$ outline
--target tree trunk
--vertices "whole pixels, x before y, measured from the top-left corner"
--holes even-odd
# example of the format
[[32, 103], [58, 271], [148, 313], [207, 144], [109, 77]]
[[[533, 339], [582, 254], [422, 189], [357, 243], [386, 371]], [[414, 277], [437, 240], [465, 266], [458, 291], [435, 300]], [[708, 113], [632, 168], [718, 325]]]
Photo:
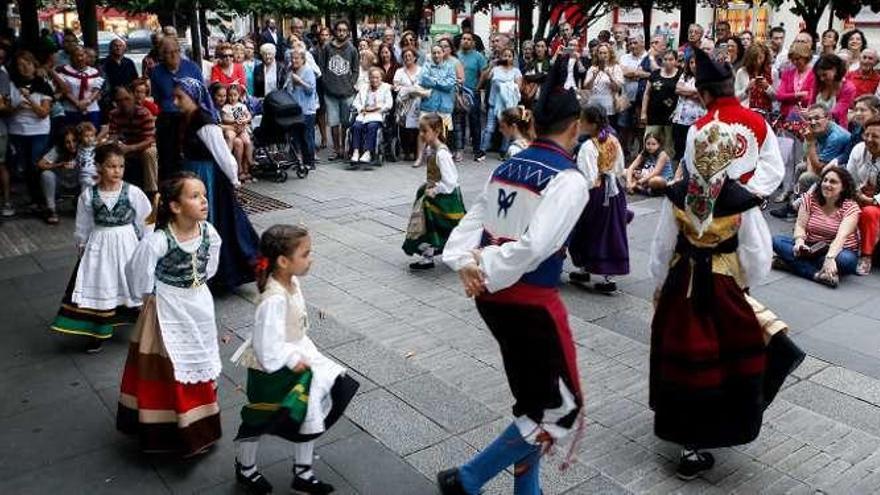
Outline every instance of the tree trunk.
[[208, 41], [210, 34], [209, 26], [207, 21], [206, 10], [204, 6], [200, 4], [198, 9], [199, 31], [201, 35], [201, 45], [207, 53], [208, 47]]
[[358, 17], [357, 12], [352, 10], [347, 13], [347, 20], [349, 24], [352, 43], [356, 46], [358, 45], [358, 41], [357, 22]]
[[518, 30], [519, 46], [523, 41], [532, 39], [534, 26], [533, 19], [533, 13], [535, 6], [535, 0], [518, 0]]
[[828, 24], [828, 28], [826, 29], [833, 29], [833, 23], [835, 15], [834, 5], [831, 5], [831, 10], [829, 15]]
[[21, 22], [21, 38], [23, 46], [38, 46], [39, 36], [38, 0], [18, 0], [20, 20]]
[[653, 7], [653, 1], [642, 1], [642, 2], [641, 8], [643, 16], [643, 29], [644, 37], [648, 46], [650, 46], [651, 32], [651, 23]]
[[[682, 7], [680, 11], [679, 32], [679, 46], [684, 45], [688, 40], [688, 28], [696, 22], [696, 0], [682, 0]], [[646, 37], [646, 42], [650, 42], [650, 39]]]
[[198, 2], [194, 2], [189, 12], [189, 24], [191, 43], [191, 59], [197, 66], [201, 67], [202, 57], [200, 29]]
[[8, 11], [8, 0], [0, 0], [0, 29], [5, 29], [9, 26]]
[[541, 0], [539, 6], [539, 15], [538, 24], [534, 34], [534, 39], [545, 38], [547, 34], [546, 31], [551, 11], [551, 2], [547, 0]]
[[408, 13], [406, 20], [406, 29], [418, 34], [419, 26], [424, 10], [425, 3], [424, 0], [415, 0], [410, 3], [411, 9]]
[[82, 31], [84, 46], [98, 50], [97, 34], [98, 28], [97, 21], [96, 4], [96, 0], [76, 0], [77, 11]]

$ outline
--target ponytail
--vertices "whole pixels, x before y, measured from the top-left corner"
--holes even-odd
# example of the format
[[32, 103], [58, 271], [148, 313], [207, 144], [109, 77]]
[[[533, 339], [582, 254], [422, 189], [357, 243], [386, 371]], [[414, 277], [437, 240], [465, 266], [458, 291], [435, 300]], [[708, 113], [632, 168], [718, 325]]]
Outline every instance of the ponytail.
[[170, 178], [162, 182], [159, 187], [159, 201], [156, 210], [156, 230], [164, 228], [170, 223], [174, 216], [170, 206], [171, 202], [179, 202], [182, 194], [184, 186], [187, 180], [200, 180], [198, 176], [191, 172], [184, 171], [176, 173]]
[[260, 239], [260, 249], [261, 255], [255, 260], [254, 267], [255, 276], [258, 288], [261, 293], [264, 291], [269, 278], [275, 270], [278, 257], [291, 255], [309, 234], [308, 230], [302, 226], [278, 224], [271, 227], [264, 232]]

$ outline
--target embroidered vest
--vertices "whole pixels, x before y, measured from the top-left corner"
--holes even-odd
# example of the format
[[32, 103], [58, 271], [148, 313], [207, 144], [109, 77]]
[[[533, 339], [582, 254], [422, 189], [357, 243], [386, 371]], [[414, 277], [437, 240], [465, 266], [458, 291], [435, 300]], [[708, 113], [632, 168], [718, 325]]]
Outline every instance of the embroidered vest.
[[194, 253], [187, 252], [182, 249], [170, 231], [170, 227], [163, 230], [168, 243], [168, 252], [157, 262], [156, 273], [157, 279], [165, 284], [181, 288], [199, 287], [207, 281], [207, 268], [209, 245], [208, 228], [202, 223], [202, 237], [200, 245]]
[[92, 197], [91, 202], [94, 214], [94, 222], [96, 226], [109, 227], [121, 226], [133, 223], [136, 213], [130, 201], [128, 193], [129, 186], [127, 183], [123, 183], [117, 202], [111, 210], [101, 199], [97, 185], [92, 186], [91, 193]]
[[[502, 163], [493, 173], [487, 188], [487, 199], [497, 201], [495, 206], [490, 205], [484, 219], [481, 247], [489, 245], [499, 245], [520, 239], [527, 229], [542, 199], [543, 190], [556, 175], [565, 170], [578, 170], [570, 155], [553, 143], [538, 139], [528, 148]], [[546, 287], [554, 287], [558, 285], [563, 265], [568, 239], [561, 249], [547, 258], [534, 270], [522, 276], [521, 281], [528, 284]]]
[[307, 312], [298, 281], [294, 276], [293, 282], [296, 289], [293, 294], [289, 293], [277, 280], [270, 276], [265, 289], [261, 296], [261, 301], [275, 295], [280, 295], [285, 299], [287, 308], [286, 314], [285, 333], [287, 342], [294, 342], [299, 340], [307, 334], [309, 327], [309, 321]]
[[439, 166], [437, 163], [437, 154], [439, 150], [426, 153], [427, 162], [426, 167], [426, 175], [428, 187], [433, 187], [441, 180], [442, 176]]

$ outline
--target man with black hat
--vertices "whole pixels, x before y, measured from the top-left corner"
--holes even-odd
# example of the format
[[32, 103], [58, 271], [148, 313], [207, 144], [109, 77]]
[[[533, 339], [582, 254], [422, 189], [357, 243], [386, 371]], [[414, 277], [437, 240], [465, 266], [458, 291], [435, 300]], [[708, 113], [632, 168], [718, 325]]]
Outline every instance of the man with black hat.
[[[695, 123], [688, 132], [687, 145], [689, 149], [693, 147], [694, 137], [701, 127], [717, 119], [734, 127], [737, 134], [737, 153], [727, 173], [730, 177], [741, 182], [751, 191], [759, 196], [766, 198], [775, 191], [781, 182], [784, 175], [784, 165], [776, 136], [771, 127], [761, 115], [742, 106], [734, 95], [734, 77], [730, 65], [714, 61], [703, 50], [695, 50], [696, 64], [696, 88], [707, 110], [706, 115]], [[686, 152], [686, 156], [692, 156], [692, 152]]]
[[453, 231], [444, 249], [443, 261], [459, 273], [467, 295], [476, 299], [477, 308], [499, 345], [510, 388], [515, 400], [513, 408], [514, 420], [497, 439], [465, 465], [438, 473], [438, 484], [443, 495], [476, 495], [486, 483], [508, 467], [514, 465], [515, 493], [540, 493], [539, 461], [542, 453], [572, 430], [582, 426], [583, 397], [580, 388], [574, 346], [565, 308], [557, 289], [562, 269], [567, 239], [588, 200], [588, 182], [573, 160], [571, 153], [577, 142], [579, 105], [574, 91], [562, 89], [565, 67], [558, 61], [548, 76], [535, 110], [535, 128], [538, 136], [531, 146], [498, 166], [492, 174], [482, 196]]
[[701, 450], [749, 443], [759, 435], [763, 411], [771, 402], [787, 376], [806, 357], [786, 335], [787, 326], [747, 293], [749, 289], [769, 274], [772, 253], [769, 230], [758, 205], [782, 182], [782, 161], [774, 133], [760, 115], [742, 107], [734, 97], [730, 67], [713, 61], [703, 51], [697, 51], [696, 86], [709, 112], [690, 129], [684, 159], [685, 179], [668, 186], [652, 244], [650, 268], [655, 285], [655, 312], [652, 325], [649, 404], [655, 414], [654, 429], [657, 437], [683, 445], [676, 476], [687, 481], [714, 467], [713, 454]]

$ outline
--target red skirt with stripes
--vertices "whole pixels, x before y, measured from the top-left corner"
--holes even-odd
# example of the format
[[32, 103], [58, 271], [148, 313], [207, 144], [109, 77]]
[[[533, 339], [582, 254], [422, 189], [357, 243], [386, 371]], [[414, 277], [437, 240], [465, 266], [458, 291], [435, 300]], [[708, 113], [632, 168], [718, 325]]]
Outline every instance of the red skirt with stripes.
[[134, 329], [123, 374], [117, 416], [117, 429], [126, 434], [137, 435], [143, 452], [160, 453], [176, 453], [186, 456], [200, 453], [215, 443], [221, 437], [221, 429], [215, 382], [202, 382], [194, 384], [184, 384], [175, 380], [173, 366], [167, 354], [161, 335], [155, 301], [152, 297], [145, 304]]

